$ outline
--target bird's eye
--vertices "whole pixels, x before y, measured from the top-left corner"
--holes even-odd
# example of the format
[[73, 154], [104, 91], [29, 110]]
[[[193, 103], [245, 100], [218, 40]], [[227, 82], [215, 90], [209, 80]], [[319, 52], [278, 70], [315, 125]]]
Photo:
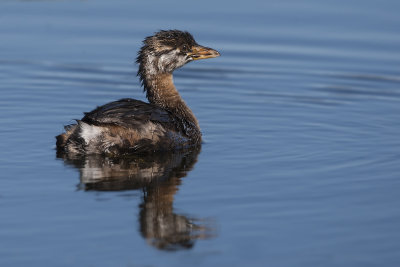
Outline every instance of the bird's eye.
[[188, 52], [188, 48], [187, 45], [183, 45], [182, 48], [182, 50], [186, 52], [187, 50]]

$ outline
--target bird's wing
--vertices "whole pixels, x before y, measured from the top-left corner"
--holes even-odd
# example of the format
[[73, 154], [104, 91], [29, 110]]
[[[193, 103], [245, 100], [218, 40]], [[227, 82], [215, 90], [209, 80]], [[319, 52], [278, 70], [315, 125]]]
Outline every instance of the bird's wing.
[[94, 125], [103, 125], [108, 124], [121, 126], [127, 128], [137, 128], [149, 121], [161, 124], [168, 124], [168, 122], [174, 121], [174, 116], [169, 112], [151, 104], [132, 99], [122, 99], [98, 107], [92, 111], [84, 114], [86, 115], [82, 119], [83, 122]]

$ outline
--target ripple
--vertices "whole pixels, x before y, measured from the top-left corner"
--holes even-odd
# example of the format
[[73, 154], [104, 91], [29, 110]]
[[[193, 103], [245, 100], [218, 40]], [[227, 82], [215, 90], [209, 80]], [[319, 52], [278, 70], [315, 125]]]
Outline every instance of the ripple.
[[[3, 217], [0, 221], [0, 234], [8, 247], [0, 256], [0, 265], [55, 265], [77, 259], [80, 265], [142, 265], [191, 266], [197, 264], [222, 266], [241, 265], [315, 266], [330, 258], [349, 266], [385, 263], [391, 266], [398, 262], [399, 151], [400, 75], [398, 2], [393, 0], [378, 5], [372, 1], [299, 1], [201, 2], [210, 9], [191, 8], [189, 2], [97, 1], [9, 1], [2, 3], [0, 55], [0, 147], [2, 176], [0, 190]], [[195, 167], [190, 171], [188, 161], [164, 166], [156, 159], [124, 161], [86, 157], [87, 161], [64, 159], [70, 168], [55, 160], [54, 136], [62, 131], [64, 125], [97, 106], [123, 97], [146, 99], [137, 77], [134, 58], [144, 36], [161, 27], [175, 28], [182, 26], [194, 34], [199, 43], [221, 51], [220, 58], [190, 63], [174, 73], [176, 86], [199, 120], [205, 141]], [[154, 248], [174, 240], [165, 232], [180, 233], [181, 240], [197, 239], [191, 253], [154, 253]], [[206, 218], [213, 218], [221, 228], [221, 235], [206, 241], [197, 240], [208, 236], [195, 231], [213, 227]], [[146, 179], [147, 192], [125, 191], [115, 194], [107, 189], [137, 190], [137, 173]], [[171, 175], [171, 180], [158, 179], [156, 173]]]

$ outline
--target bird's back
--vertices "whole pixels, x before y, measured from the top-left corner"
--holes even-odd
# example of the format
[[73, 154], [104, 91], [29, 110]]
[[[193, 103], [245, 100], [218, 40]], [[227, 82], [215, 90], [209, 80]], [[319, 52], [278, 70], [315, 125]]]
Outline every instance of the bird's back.
[[59, 150], [71, 153], [101, 153], [118, 155], [132, 153], [139, 153], [164, 150], [174, 150], [189, 147], [200, 143], [200, 131], [193, 136], [193, 130], [190, 123], [175, 115], [168, 111], [154, 105], [137, 100], [131, 99], [122, 99], [98, 107], [84, 116], [76, 125], [70, 125], [66, 127], [66, 133], [57, 136], [57, 148]]

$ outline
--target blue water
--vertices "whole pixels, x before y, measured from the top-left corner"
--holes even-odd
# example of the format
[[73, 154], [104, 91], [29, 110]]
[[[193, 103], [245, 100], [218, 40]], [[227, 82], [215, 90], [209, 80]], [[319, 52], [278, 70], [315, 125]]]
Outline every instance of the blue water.
[[[400, 266], [400, 22], [400, 1], [248, 1], [237, 3], [230, 1], [116, 1], [95, 0], [91, 1], [0, 1], [0, 266], [363, 266]], [[174, 28], [191, 31], [198, 43], [217, 49], [222, 57], [191, 63], [175, 72], [175, 84], [199, 120], [205, 140], [200, 152], [168, 155], [155, 159], [138, 158], [115, 160], [100, 158], [72, 159], [56, 157], [54, 136], [62, 132], [63, 127], [98, 105], [126, 97], [146, 100], [137, 78], [134, 60], [143, 38], [158, 30]]]

